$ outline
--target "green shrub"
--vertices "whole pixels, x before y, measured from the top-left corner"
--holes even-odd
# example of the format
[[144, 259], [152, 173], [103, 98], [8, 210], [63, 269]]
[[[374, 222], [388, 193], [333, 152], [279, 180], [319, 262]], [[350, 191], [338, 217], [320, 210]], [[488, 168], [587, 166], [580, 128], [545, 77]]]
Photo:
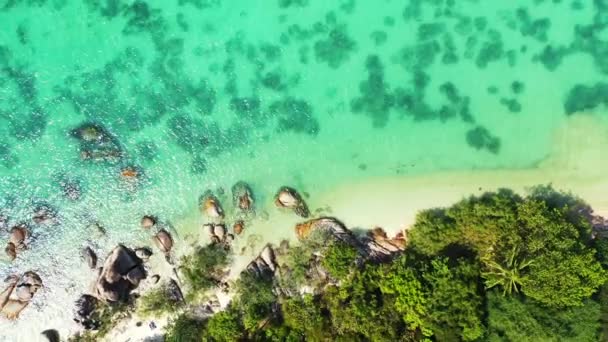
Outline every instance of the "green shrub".
[[240, 315], [231, 304], [226, 310], [218, 313], [211, 317], [207, 324], [207, 328], [205, 334], [205, 336], [209, 338], [213, 341], [222, 342], [226, 342], [237, 341], [243, 337], [244, 329], [242, 324]]
[[337, 279], [345, 278], [349, 273], [358, 255], [357, 250], [352, 246], [340, 241], [335, 241], [325, 251], [322, 261], [322, 265], [331, 275]]
[[160, 286], [151, 290], [138, 299], [138, 313], [143, 317], [150, 317], [160, 315], [167, 313], [174, 313], [181, 305], [181, 303], [175, 301], [168, 295], [166, 286]]
[[174, 319], [170, 320], [166, 329], [165, 342], [200, 342], [202, 339], [202, 335], [204, 327], [204, 323], [198, 321], [183, 314], [178, 316]]
[[191, 293], [195, 293], [207, 290], [217, 285], [218, 281], [222, 276], [225, 268], [230, 262], [229, 253], [220, 245], [212, 244], [197, 249], [193, 254], [183, 257], [181, 261], [182, 268], [182, 272], [187, 283], [190, 285]]

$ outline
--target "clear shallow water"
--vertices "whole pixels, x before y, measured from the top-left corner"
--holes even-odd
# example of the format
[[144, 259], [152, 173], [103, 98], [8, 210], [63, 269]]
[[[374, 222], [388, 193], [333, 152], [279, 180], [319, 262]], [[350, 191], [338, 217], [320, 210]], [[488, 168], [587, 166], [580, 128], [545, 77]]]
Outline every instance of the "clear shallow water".
[[[53, 297], [69, 303], [84, 289], [90, 276], [77, 256], [80, 247], [91, 242], [103, 254], [118, 241], [137, 243], [148, 237], [137, 228], [143, 213], [158, 213], [164, 220], [177, 221], [195, 207], [198, 196], [208, 189], [228, 189], [238, 180], [250, 181], [260, 201], [268, 203], [279, 185], [290, 184], [312, 195], [330, 189], [335, 184], [385, 176], [422, 174], [445, 170], [531, 168], [550, 154], [553, 132], [568, 118], [568, 112], [583, 110], [601, 116], [606, 114], [608, 69], [608, 4], [604, 1], [361, 1], [272, 0], [264, 1], [189, 0], [154, 2], [129, 1], [1, 0], [0, 10], [0, 210], [10, 217], [10, 223], [29, 220], [34, 206], [42, 200], [56, 208], [61, 222], [54, 226], [31, 225], [35, 241], [13, 264], [0, 258], [0, 275], [34, 268], [42, 274], [48, 287], [17, 323], [0, 322], [0, 335], [12, 341], [28, 319], [40, 319], [48, 329], [71, 317]], [[123, 157], [113, 163], [81, 160], [79, 143], [69, 132], [83, 123], [92, 121], [101, 125], [118, 140]], [[133, 192], [120, 180], [120, 169], [132, 165], [143, 171], [145, 179]], [[64, 197], [59, 181], [67, 178], [82, 185], [82, 198], [75, 202]], [[91, 221], [100, 221], [108, 231], [107, 238], [97, 239], [87, 227]]]

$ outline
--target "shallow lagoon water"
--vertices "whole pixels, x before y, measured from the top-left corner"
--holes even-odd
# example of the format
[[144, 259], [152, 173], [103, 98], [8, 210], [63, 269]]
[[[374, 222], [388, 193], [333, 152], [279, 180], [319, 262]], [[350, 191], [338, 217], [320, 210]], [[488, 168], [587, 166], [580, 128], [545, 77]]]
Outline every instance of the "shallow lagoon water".
[[[0, 341], [31, 340], [46, 328], [74, 329], [63, 324], [72, 318], [67, 306], [84, 290], [92, 276], [78, 256], [80, 247], [91, 243], [102, 257], [117, 243], [147, 244], [149, 238], [137, 225], [142, 214], [155, 213], [165, 222], [190, 222], [190, 226], [175, 225], [180, 238], [198, 229], [192, 217], [199, 197], [206, 189], [224, 189], [227, 203], [231, 185], [242, 179], [251, 184], [260, 203], [268, 205], [279, 186], [287, 184], [311, 195], [310, 200], [337, 187], [385, 177], [415, 177], [451, 171], [530, 169], [542, 164], [555, 148], [555, 133], [581, 110], [595, 117], [597, 125], [606, 125], [608, 94], [608, 5], [603, 1], [475, 1], [471, 0], [365, 1], [270, 0], [266, 1], [188, 0], [154, 2], [132, 1], [2, 0], [0, 4], [0, 211], [10, 218], [9, 224], [30, 220], [33, 208], [42, 201], [57, 209], [59, 223], [51, 226], [32, 225], [33, 238], [29, 248], [12, 263], [0, 257], [0, 276], [35, 268], [43, 277], [46, 287], [17, 322], [0, 321]], [[82, 161], [79, 141], [69, 133], [86, 121], [100, 124], [118, 141], [123, 157], [111, 162]], [[120, 169], [126, 166], [137, 166], [144, 176], [135, 190], [121, 182]], [[83, 191], [76, 202], [64, 197], [60, 184], [65, 178], [79, 183]], [[107, 229], [107, 237], [97, 238], [88, 226], [97, 220]], [[283, 227], [286, 238], [292, 235], [291, 227]], [[273, 225], [277, 213], [267, 209]], [[602, 149], [592, 144], [587, 149]]]

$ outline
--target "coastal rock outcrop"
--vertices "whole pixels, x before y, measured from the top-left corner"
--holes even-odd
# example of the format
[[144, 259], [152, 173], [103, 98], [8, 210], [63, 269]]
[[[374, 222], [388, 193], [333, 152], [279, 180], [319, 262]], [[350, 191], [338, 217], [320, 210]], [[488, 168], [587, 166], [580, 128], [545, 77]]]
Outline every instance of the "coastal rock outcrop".
[[269, 244], [264, 247], [259, 255], [251, 262], [247, 265], [246, 270], [251, 273], [257, 276], [262, 277], [273, 276], [278, 267], [275, 256], [274, 250], [270, 244]]
[[293, 210], [296, 214], [306, 219], [310, 214], [309, 210], [305, 202], [297, 191], [290, 187], [284, 186], [280, 188], [275, 197], [275, 205], [280, 208], [285, 208]]
[[389, 258], [396, 254], [401, 252], [405, 249], [406, 243], [405, 237], [402, 233], [398, 233], [395, 237], [389, 238], [386, 232], [381, 227], [377, 227], [372, 229], [363, 240], [367, 248], [368, 255], [371, 259], [382, 260]]
[[19, 315], [28, 305], [36, 293], [43, 285], [41, 278], [35, 272], [29, 271], [20, 276], [14, 275], [8, 277], [5, 281], [8, 285], [0, 295], [0, 312], [9, 319], [17, 319]]
[[127, 301], [131, 291], [137, 287], [140, 281], [146, 278], [146, 272], [142, 264], [143, 262], [134, 251], [122, 245], [118, 245], [108, 256], [104, 263], [99, 276], [96, 282], [95, 291], [95, 296], [100, 300], [106, 302], [123, 302]]
[[339, 240], [353, 246], [360, 246], [359, 242], [352, 232], [344, 226], [341, 222], [334, 218], [328, 217], [322, 217], [324, 218], [313, 219], [296, 225], [296, 234], [300, 240], [306, 239], [309, 236], [316, 231], [322, 231], [327, 233]]
[[89, 247], [88, 246], [82, 249], [82, 256], [87, 263], [90, 269], [95, 269], [97, 264], [97, 256], [95, 252]]
[[305, 239], [315, 231], [323, 231], [329, 234], [334, 238], [354, 247], [358, 250], [360, 254], [370, 259], [379, 261], [391, 257], [404, 250], [406, 241], [402, 233], [393, 238], [389, 238], [384, 230], [378, 227], [369, 232], [365, 237], [359, 238], [335, 218], [327, 217], [307, 221], [296, 225], [296, 234], [300, 240]]

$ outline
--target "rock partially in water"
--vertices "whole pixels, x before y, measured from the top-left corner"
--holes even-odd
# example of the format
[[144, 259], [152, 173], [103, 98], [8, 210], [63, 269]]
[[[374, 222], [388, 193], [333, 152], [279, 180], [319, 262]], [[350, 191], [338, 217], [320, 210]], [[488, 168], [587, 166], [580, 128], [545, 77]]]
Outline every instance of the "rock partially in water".
[[11, 229], [9, 237], [9, 242], [13, 244], [18, 248], [25, 248], [26, 246], [25, 242], [26, 240], [29, 236], [29, 230], [27, 226], [23, 224], [22, 224], [15, 226]]
[[88, 228], [94, 235], [98, 237], [102, 237], [106, 235], [106, 230], [100, 223], [96, 222], [89, 224]]
[[245, 225], [244, 221], [240, 220], [238, 221], [236, 221], [233, 226], [233, 230], [234, 234], [239, 235], [244, 231]]
[[155, 217], [154, 216], [146, 215], [142, 217], [141, 222], [141, 227], [145, 229], [149, 229], [156, 225], [157, 221]]
[[9, 242], [8, 242], [6, 247], [5, 248], [5, 252], [9, 258], [10, 261], [12, 261], [16, 259], [17, 253], [17, 249], [15, 245], [13, 243]]
[[100, 274], [96, 282], [95, 291], [95, 296], [102, 301], [107, 302], [125, 302], [129, 299], [130, 292], [138, 286], [140, 281], [146, 278], [146, 273], [141, 260], [134, 251], [122, 245], [118, 245], [108, 256], [105, 261]]
[[210, 191], [206, 191], [199, 199], [199, 206], [201, 213], [212, 219], [222, 219], [224, 216], [224, 212], [222, 208], [218, 199]]
[[154, 236], [153, 240], [155, 244], [165, 255], [169, 255], [169, 253], [170, 253], [174, 243], [172, 237], [170, 233], [163, 229], [162, 229]]
[[13, 261], [16, 257], [19, 252], [27, 248], [26, 241], [29, 236], [29, 230], [25, 224], [19, 224], [21, 225], [14, 226], [9, 233], [9, 240], [5, 248], [5, 251], [11, 261]]
[[310, 214], [309, 210], [305, 202], [300, 195], [295, 189], [285, 186], [281, 187], [275, 197], [275, 203], [277, 207], [284, 208], [292, 209], [296, 214], [306, 219]]
[[97, 256], [95, 252], [88, 246], [82, 249], [82, 256], [87, 263], [88, 267], [91, 269], [95, 269], [97, 264]]

